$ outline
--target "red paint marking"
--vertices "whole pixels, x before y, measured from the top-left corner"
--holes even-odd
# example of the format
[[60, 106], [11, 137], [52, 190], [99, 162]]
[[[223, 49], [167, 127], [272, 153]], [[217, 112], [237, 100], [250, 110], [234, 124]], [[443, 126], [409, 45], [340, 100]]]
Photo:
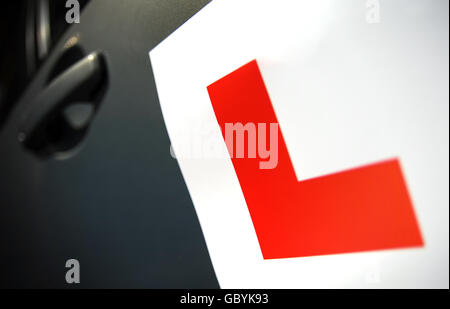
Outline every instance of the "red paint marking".
[[[267, 170], [259, 169], [260, 159], [231, 158], [250, 213], [263, 255], [265, 259], [300, 257], [385, 249], [423, 246], [423, 241], [398, 160], [394, 159], [333, 174], [304, 181], [298, 182], [280, 129], [278, 134], [278, 164], [276, 168]], [[209, 86], [208, 90], [216, 116], [224, 134], [224, 123], [278, 123], [271, 102], [256, 61], [254, 60]]]

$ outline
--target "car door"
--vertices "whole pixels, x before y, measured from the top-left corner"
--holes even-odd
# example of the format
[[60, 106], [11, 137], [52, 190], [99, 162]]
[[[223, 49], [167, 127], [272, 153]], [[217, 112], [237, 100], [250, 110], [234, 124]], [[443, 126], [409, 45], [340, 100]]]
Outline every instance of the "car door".
[[[125, 287], [152, 288], [217, 288], [218, 284], [195, 211], [177, 162], [170, 154], [170, 142], [161, 112], [148, 52], [205, 5], [207, 0], [94, 0], [87, 3], [82, 12], [79, 23], [71, 24], [56, 44], [12, 111], [0, 132], [0, 287], [17, 288], [121, 288]], [[80, 265], [80, 283], [75, 285], [66, 283], [66, 261], [76, 259]], [[67, 129], [60, 119], [68, 120], [73, 127]]]

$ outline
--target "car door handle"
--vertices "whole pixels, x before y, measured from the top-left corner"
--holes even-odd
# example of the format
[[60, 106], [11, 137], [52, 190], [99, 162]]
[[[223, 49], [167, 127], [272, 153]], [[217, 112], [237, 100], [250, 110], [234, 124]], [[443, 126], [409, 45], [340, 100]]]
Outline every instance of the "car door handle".
[[[93, 52], [77, 62], [64, 71], [52, 80], [48, 86], [41, 92], [31, 104], [31, 108], [24, 120], [20, 125], [18, 139], [27, 149], [32, 151], [40, 156], [46, 156], [56, 152], [63, 152], [72, 148], [78, 144], [84, 136], [95, 112], [98, 106], [98, 102], [103, 93], [104, 87], [106, 80], [106, 63], [104, 58], [100, 52]], [[66, 111], [71, 105], [80, 104], [80, 103], [91, 107], [90, 115], [82, 122], [73, 121], [67, 115]]]

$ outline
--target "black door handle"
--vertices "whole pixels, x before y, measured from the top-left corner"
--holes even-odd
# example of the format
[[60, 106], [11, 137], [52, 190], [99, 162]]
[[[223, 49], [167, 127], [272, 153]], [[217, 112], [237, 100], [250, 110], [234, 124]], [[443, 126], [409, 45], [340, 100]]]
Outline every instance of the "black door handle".
[[[29, 112], [19, 128], [18, 139], [26, 148], [41, 157], [45, 157], [53, 154], [67, 151], [75, 147], [84, 137], [104, 91], [106, 83], [106, 63], [103, 56], [99, 52], [94, 52], [72, 65], [53, 80], [36, 98], [31, 104]], [[91, 108], [84, 121], [73, 121], [66, 111], [72, 106], [80, 103]]]

